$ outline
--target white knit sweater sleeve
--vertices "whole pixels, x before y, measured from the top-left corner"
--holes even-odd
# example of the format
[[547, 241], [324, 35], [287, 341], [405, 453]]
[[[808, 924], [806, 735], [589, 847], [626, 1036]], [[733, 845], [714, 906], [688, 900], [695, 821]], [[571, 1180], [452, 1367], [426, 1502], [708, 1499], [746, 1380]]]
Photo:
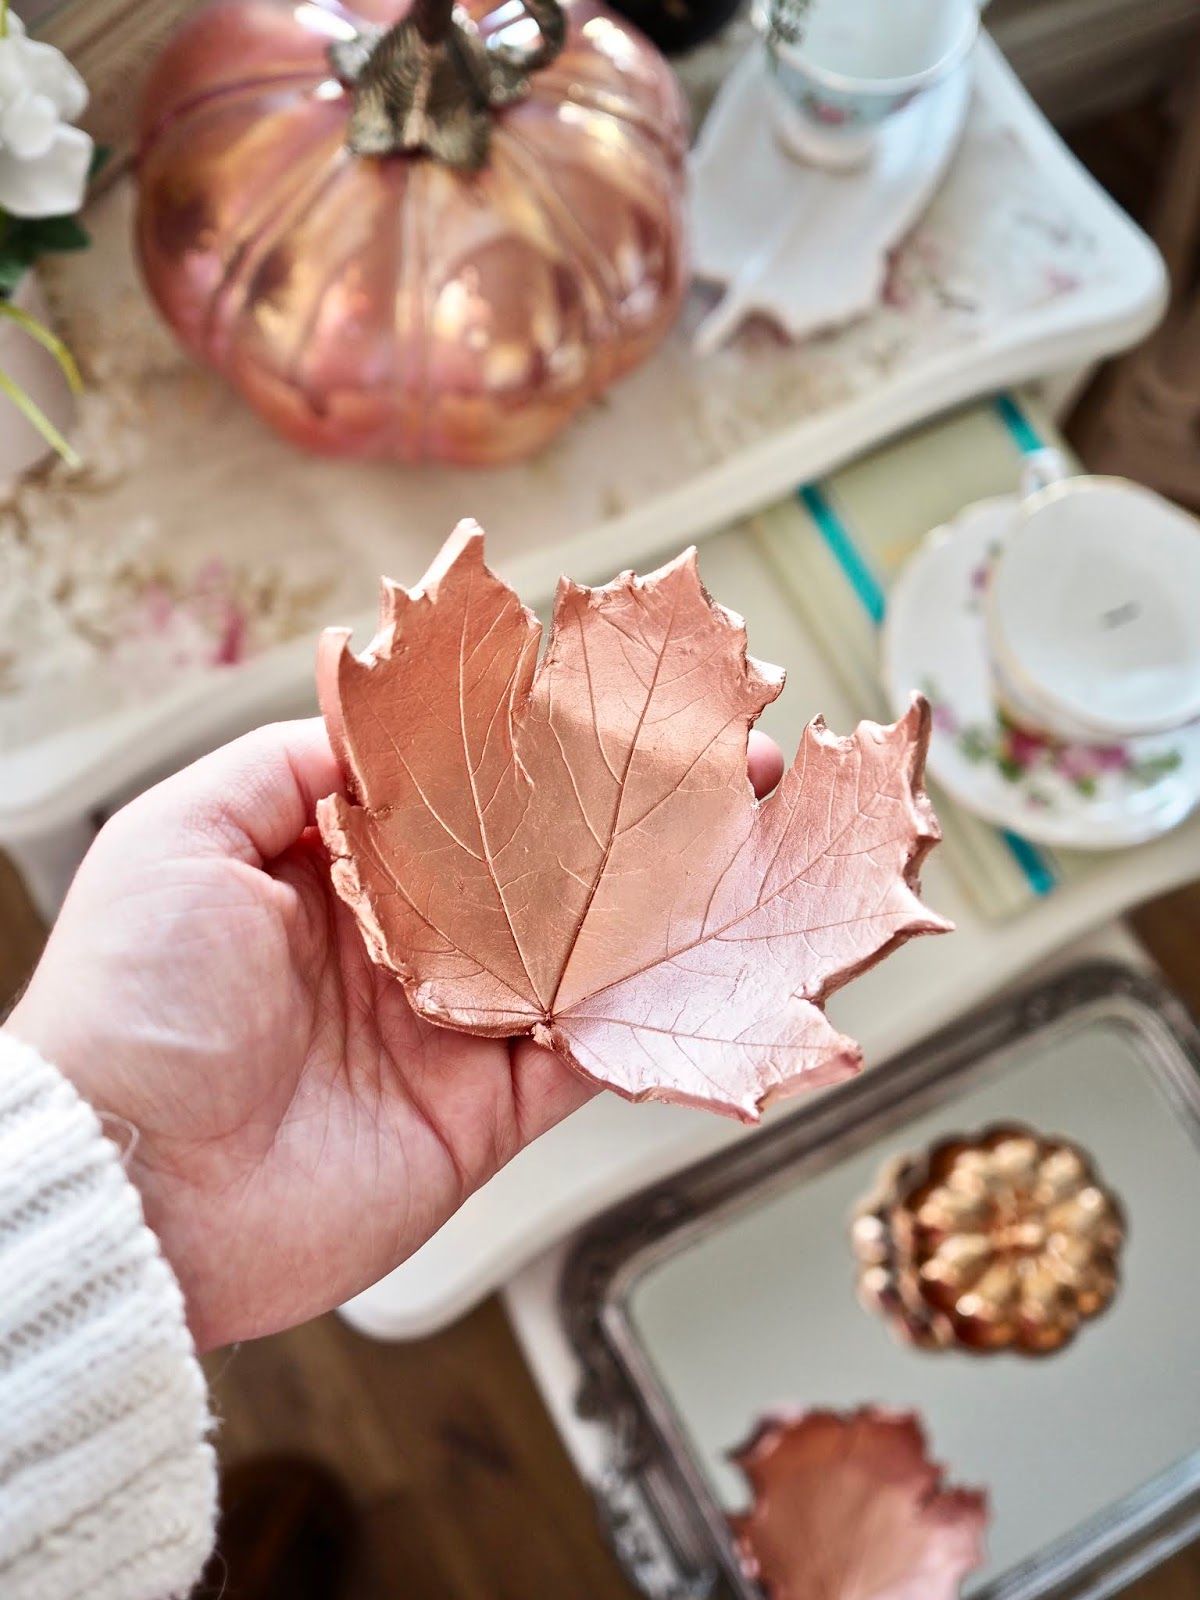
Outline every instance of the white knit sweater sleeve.
[[142, 1216], [140, 1201], [98, 1119], [63, 1077], [28, 1047], [0, 1031], [0, 1596], [7, 1600], [160, 1600], [187, 1592], [199, 1573], [213, 1537], [216, 1477], [204, 1383], [186, 1326], [182, 1294]]

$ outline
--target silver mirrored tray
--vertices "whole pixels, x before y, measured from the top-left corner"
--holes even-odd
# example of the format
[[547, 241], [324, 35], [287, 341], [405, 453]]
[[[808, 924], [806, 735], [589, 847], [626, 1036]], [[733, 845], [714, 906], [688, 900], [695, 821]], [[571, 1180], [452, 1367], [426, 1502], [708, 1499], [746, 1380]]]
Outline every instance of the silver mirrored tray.
[[[1100, 1600], [1200, 1532], [1200, 1035], [1174, 997], [1157, 980], [1116, 965], [1090, 965], [980, 1011], [858, 1082], [813, 1099], [772, 1130], [626, 1200], [590, 1225], [566, 1258], [561, 1284], [560, 1315], [584, 1374], [578, 1410], [606, 1433], [613, 1468], [600, 1488], [601, 1508], [630, 1573], [653, 1595], [752, 1599], [760, 1593], [740, 1572], [725, 1517], [746, 1505], [745, 1485], [727, 1456], [770, 1411], [876, 1404], [920, 1414], [932, 1452], [953, 1482], [987, 1489], [992, 1504], [988, 1562], [964, 1587], [971, 1600]], [[1081, 1144], [1124, 1206], [1129, 1226], [1116, 1300], [1066, 1348], [1047, 1358], [921, 1351], [902, 1344], [857, 1301], [848, 1220], [886, 1160], [949, 1136], [1013, 1120]]]

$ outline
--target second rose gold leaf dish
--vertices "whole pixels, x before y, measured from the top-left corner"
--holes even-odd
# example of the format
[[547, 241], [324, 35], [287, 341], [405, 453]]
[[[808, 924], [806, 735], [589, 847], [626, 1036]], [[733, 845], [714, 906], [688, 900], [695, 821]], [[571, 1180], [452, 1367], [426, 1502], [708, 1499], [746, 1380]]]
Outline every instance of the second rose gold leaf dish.
[[955, 1600], [965, 1576], [982, 1563], [989, 1506], [984, 1492], [945, 1486], [942, 1469], [930, 1460], [918, 1417], [867, 1406], [850, 1413], [816, 1410], [793, 1417], [770, 1417], [733, 1457], [748, 1479], [754, 1496], [750, 1510], [730, 1520], [743, 1570], [774, 1600]]
[[592, 1081], [630, 1098], [690, 1103], [754, 1121], [768, 1098], [843, 1079], [860, 1065], [859, 1047], [833, 1029], [821, 1009], [826, 996], [911, 936], [949, 927], [919, 902], [919, 864], [940, 833], [921, 783], [930, 713], [920, 696], [893, 726], [864, 723], [845, 740], [811, 721], [794, 763], [769, 799], [756, 801], [746, 775], [748, 729], [783, 687], [783, 672], [748, 658], [743, 622], [706, 595], [692, 550], [645, 578], [628, 573], [597, 589], [560, 581], [545, 659], [537, 661], [542, 628], [512, 590], [485, 567], [482, 531], [461, 523], [416, 589], [384, 582], [380, 630], [362, 657], [351, 653], [345, 630], [325, 633], [318, 668], [320, 701], [349, 791], [322, 801], [317, 814], [339, 894], [354, 911], [374, 959], [401, 979], [415, 1011], [433, 1023], [491, 1037], [530, 1035]]

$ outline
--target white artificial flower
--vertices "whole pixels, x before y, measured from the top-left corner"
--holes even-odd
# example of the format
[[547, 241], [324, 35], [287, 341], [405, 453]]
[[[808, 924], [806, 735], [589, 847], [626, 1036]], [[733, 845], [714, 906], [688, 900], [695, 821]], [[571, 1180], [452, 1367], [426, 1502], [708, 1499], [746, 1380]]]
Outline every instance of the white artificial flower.
[[21, 21], [9, 11], [6, 35], [0, 39], [0, 210], [17, 217], [32, 218], [70, 214], [81, 207], [94, 146], [90, 135], [70, 125], [83, 111], [89, 96], [83, 79], [56, 47], [27, 38]]

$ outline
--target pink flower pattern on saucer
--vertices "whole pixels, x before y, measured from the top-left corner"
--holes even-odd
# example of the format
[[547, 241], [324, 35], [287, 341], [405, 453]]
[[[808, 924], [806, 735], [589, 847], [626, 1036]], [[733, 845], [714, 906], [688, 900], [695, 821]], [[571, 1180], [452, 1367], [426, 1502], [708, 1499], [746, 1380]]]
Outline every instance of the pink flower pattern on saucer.
[[928, 680], [922, 688], [931, 704], [935, 729], [953, 738], [967, 762], [990, 763], [1007, 783], [1026, 783], [1029, 800], [1040, 807], [1055, 804], [1054, 791], [1036, 782], [1040, 774], [1052, 775], [1066, 782], [1079, 797], [1092, 798], [1098, 793], [1101, 781], [1109, 776], [1143, 789], [1178, 769], [1183, 757], [1177, 748], [1159, 749], [1150, 754], [1139, 752], [1130, 744], [1091, 745], [1057, 740], [1048, 735], [1018, 726], [999, 708], [991, 722], [962, 724], [936, 684]]
[[984, 605], [992, 564], [1017, 505], [1015, 496], [977, 502], [944, 527], [933, 531], [908, 561], [891, 586], [883, 631], [882, 670], [889, 703], [903, 705], [914, 687], [923, 690], [932, 707], [933, 727], [927, 770], [931, 779], [962, 806], [1001, 828], [1040, 844], [1073, 849], [1113, 849], [1147, 841], [1180, 824], [1200, 802], [1200, 722], [1163, 734], [1095, 744], [1061, 740], [1015, 723], [997, 700], [988, 649]]

